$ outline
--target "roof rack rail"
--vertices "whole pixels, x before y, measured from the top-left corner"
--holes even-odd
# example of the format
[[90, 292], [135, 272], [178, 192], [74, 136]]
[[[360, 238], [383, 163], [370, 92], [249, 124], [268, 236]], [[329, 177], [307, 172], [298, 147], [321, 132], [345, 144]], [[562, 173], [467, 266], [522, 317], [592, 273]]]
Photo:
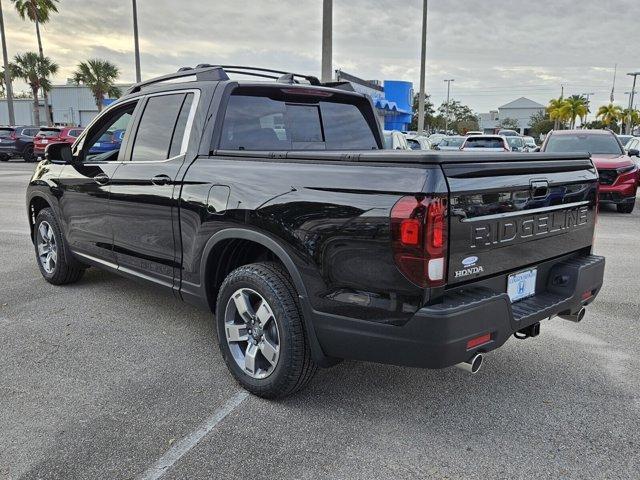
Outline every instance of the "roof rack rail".
[[[248, 66], [232, 65], [222, 65], [200, 64], [195, 68], [214, 67], [219, 67], [230, 73], [235, 73], [266, 78], [271, 78], [284, 83], [300, 83], [295, 78], [301, 78], [305, 80], [310, 84], [316, 86], [321, 86], [322, 84], [318, 78], [314, 76], [295, 73], [278, 70]], [[274, 75], [267, 75], [269, 74], [276, 74]]]
[[138, 92], [143, 88], [151, 85], [177, 79], [195, 76], [197, 81], [220, 81], [229, 80], [229, 78], [225, 71], [221, 67], [215, 66], [204, 66], [198, 65], [195, 69], [190, 67], [183, 67], [178, 70], [178, 72], [157, 77], [141, 82], [135, 84], [128, 89], [124, 95]]

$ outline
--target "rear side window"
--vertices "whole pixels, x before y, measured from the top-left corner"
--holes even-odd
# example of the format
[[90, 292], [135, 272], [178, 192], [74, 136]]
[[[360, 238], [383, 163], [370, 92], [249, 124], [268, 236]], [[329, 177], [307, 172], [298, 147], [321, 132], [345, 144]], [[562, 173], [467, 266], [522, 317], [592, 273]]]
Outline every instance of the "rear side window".
[[378, 149], [374, 134], [360, 109], [354, 104], [326, 101], [319, 101], [314, 98], [299, 98], [275, 99], [264, 96], [242, 95], [232, 95], [229, 100], [223, 124], [220, 148], [231, 150], [298, 150], [311, 149], [320, 150], [365, 149]]
[[[151, 161], [166, 160], [169, 156], [176, 128], [186, 96], [185, 94], [170, 94], [168, 95], [154, 96], [149, 98], [146, 105], [136, 134], [132, 154], [132, 161]], [[183, 137], [186, 122], [181, 126]]]
[[13, 129], [0, 129], [0, 138], [6, 138], [10, 136], [13, 131]]
[[81, 130], [70, 130], [69, 132], [69, 136], [77, 138], [80, 134], [83, 131]]

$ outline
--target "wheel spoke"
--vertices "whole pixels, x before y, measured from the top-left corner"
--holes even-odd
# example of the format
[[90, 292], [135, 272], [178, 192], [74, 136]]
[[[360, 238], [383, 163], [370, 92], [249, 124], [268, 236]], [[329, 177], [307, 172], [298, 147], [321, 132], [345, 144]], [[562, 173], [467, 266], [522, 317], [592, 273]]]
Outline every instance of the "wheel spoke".
[[43, 240], [48, 240], [48, 229], [45, 223], [41, 223], [39, 226], [39, 231], [40, 235]]
[[262, 301], [256, 312], [256, 316], [261, 327], [265, 328], [266, 324], [273, 315], [266, 301]]
[[55, 241], [53, 229], [49, 227], [48, 226], [47, 231], [48, 237], [47, 237], [50, 242], [54, 242]]
[[52, 248], [50, 252], [51, 259], [53, 260], [54, 264], [57, 263], [57, 252], [55, 248]]
[[241, 325], [235, 324], [226, 324], [225, 328], [227, 340], [230, 342], [234, 342], [247, 341], [248, 339], [247, 329], [246, 325], [242, 324]]
[[252, 320], [253, 310], [250, 304], [249, 299], [245, 293], [240, 289], [234, 296], [233, 298], [237, 311], [240, 316], [244, 321], [248, 322]]
[[47, 254], [49, 250], [45, 245], [46, 244], [38, 243], [37, 247], [39, 256], [43, 256]]
[[258, 347], [252, 343], [249, 343], [246, 350], [245, 355], [245, 370], [255, 376], [255, 364], [256, 356], [258, 351]]
[[46, 260], [46, 264], [49, 271], [50, 272], [52, 272], [54, 270], [55, 266], [55, 264], [53, 260], [53, 256], [51, 252], [50, 251], [47, 255]]
[[259, 345], [259, 348], [263, 355], [266, 359], [271, 365], [275, 366], [277, 362], [279, 347], [274, 345], [264, 337], [262, 341]]

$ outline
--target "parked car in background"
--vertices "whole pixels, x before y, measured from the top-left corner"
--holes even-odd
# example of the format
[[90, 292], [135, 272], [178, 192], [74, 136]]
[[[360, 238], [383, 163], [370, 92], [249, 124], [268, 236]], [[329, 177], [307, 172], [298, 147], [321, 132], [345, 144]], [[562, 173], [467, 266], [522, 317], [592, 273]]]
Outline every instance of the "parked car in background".
[[616, 136], [620, 142], [622, 146], [625, 146], [631, 139], [636, 138], [632, 135], [620, 135], [616, 134]]
[[34, 153], [34, 137], [39, 130], [39, 127], [33, 126], [16, 126], [14, 127], [9, 126], [5, 127], [0, 127], [0, 161], [7, 161], [14, 157], [22, 157], [25, 162], [31, 162], [36, 160]]
[[512, 151], [517, 152], [522, 152], [527, 151], [525, 147], [525, 141], [523, 137], [519, 136], [507, 136], [506, 139], [508, 144]]
[[406, 134], [405, 137], [407, 141], [408, 145], [411, 150], [431, 150], [432, 145], [429, 139], [425, 136], [413, 134]]
[[440, 142], [443, 138], [447, 137], [447, 135], [440, 133], [436, 133], [432, 134], [428, 137], [432, 145], [432, 147]]
[[404, 135], [400, 131], [394, 130], [385, 130], [384, 135], [385, 149], [403, 150], [411, 150]]
[[531, 152], [536, 151], [538, 150], [538, 146], [533, 136], [523, 136], [522, 138], [524, 139], [525, 145], [525, 151]]
[[41, 127], [34, 139], [34, 155], [37, 157], [43, 157], [47, 146], [53, 143], [73, 143], [83, 130], [81, 127]]
[[506, 137], [499, 135], [479, 135], [475, 136], [466, 137], [460, 149], [466, 151], [485, 151], [500, 152], [511, 151], [511, 150]]
[[635, 162], [639, 169], [638, 177], [638, 181], [640, 185], [640, 137], [632, 137], [624, 146], [624, 150], [627, 155]]
[[450, 136], [442, 139], [434, 148], [435, 150], [450, 151], [455, 150], [459, 150], [463, 143], [466, 137], [462, 136]]
[[500, 135], [507, 137], [508, 136], [518, 136], [520, 135], [517, 131], [508, 129], [500, 129], [497, 134]]
[[125, 133], [124, 129], [118, 130], [105, 132], [93, 145], [89, 151], [90, 154], [97, 154], [109, 152], [115, 150], [119, 150]]
[[599, 174], [600, 192], [600, 203], [615, 204], [619, 213], [630, 213], [634, 210], [638, 181], [638, 166], [624, 150], [615, 134], [608, 130], [564, 130], [549, 132], [541, 149], [544, 152], [558, 153], [589, 152]]
[[469, 131], [464, 135], [468, 136], [477, 135], [482, 135], [485, 133], [481, 131]]

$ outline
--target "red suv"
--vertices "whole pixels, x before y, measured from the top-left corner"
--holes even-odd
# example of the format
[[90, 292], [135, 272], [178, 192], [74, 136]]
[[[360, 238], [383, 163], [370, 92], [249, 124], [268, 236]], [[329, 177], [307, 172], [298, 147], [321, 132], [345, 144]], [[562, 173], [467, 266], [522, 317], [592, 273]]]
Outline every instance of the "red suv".
[[540, 151], [559, 153], [564, 152], [589, 152], [600, 177], [600, 203], [615, 204], [619, 213], [631, 213], [634, 209], [639, 176], [638, 166], [625, 152], [619, 141], [613, 132], [606, 130], [565, 130], [549, 132]]
[[55, 143], [73, 143], [83, 130], [81, 127], [41, 127], [34, 139], [34, 155], [37, 157], [43, 157], [48, 144]]

